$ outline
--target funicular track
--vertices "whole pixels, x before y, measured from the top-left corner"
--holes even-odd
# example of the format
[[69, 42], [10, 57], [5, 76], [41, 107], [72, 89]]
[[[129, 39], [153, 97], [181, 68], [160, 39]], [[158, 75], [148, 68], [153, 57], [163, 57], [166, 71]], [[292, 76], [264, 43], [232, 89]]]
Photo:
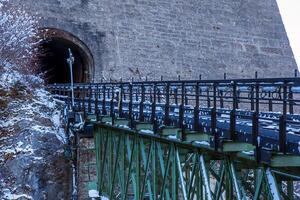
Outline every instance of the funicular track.
[[223, 80], [167, 81], [128, 82], [87, 84], [78, 84], [74, 85], [75, 99], [75, 104], [72, 109], [70, 85], [57, 84], [49, 86], [49, 90], [53, 93], [54, 97], [65, 101], [71, 110], [78, 112], [82, 112], [86, 120], [85, 130], [93, 130], [96, 150], [98, 191], [112, 199], [293, 199], [299, 198], [294, 190], [297, 182], [300, 178], [300, 117], [299, 113], [300, 103], [300, 78], [281, 78], [279, 79], [245, 79]]

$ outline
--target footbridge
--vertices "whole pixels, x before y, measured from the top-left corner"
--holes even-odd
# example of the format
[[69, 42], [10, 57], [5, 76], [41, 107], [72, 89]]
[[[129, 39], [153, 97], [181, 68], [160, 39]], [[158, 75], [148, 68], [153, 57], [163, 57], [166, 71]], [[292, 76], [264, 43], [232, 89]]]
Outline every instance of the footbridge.
[[67, 116], [66, 123], [84, 122], [80, 137], [94, 137], [96, 164], [96, 176], [95, 189], [103, 196], [113, 199], [182, 199], [186, 200], [199, 199], [236, 199], [240, 200], [249, 199], [300, 199], [297, 192], [300, 176], [300, 78], [295, 78], [200, 80], [153, 81], [137, 82], [133, 81], [127, 82], [108, 82], [85, 84], [75, 84], [73, 88], [68, 84], [56, 84], [47, 86], [54, 98], [62, 100], [66, 103], [65, 115]]

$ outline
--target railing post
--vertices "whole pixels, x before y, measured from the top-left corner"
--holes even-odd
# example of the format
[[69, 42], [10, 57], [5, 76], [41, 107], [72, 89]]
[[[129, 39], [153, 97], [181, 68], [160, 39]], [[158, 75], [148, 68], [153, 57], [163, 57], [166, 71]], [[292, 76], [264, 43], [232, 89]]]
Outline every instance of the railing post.
[[286, 152], [286, 115], [281, 115], [279, 119], [279, 151], [285, 154]]
[[138, 86], [136, 89], [135, 97], [135, 101], [138, 102], [139, 100], [139, 91], [140, 93]]
[[200, 131], [199, 120], [199, 106], [200, 108], [199, 103], [200, 99], [199, 88], [199, 82], [197, 82], [195, 88], [195, 99], [196, 103], [195, 101], [194, 114], [194, 130], [196, 131]]
[[250, 96], [251, 111], [254, 111], [255, 107], [254, 98], [254, 85], [251, 85]]
[[156, 133], [157, 129], [156, 131], [157, 127], [156, 116], [156, 97], [157, 85], [158, 84], [154, 83], [153, 88], [153, 92], [151, 111], [151, 123], [153, 124], [154, 128], [153, 132]]
[[90, 83], [89, 86], [89, 91], [88, 104], [88, 112], [91, 113], [91, 105], [92, 91], [92, 87]]
[[207, 94], [207, 107], [210, 108], [211, 106], [210, 99], [210, 95], [209, 86], [207, 86], [207, 92], [206, 90]]
[[140, 121], [144, 121], [144, 110], [145, 94], [145, 87], [143, 83], [141, 86], [141, 100], [139, 106], [139, 119]]
[[124, 117], [123, 116], [123, 84], [121, 83], [119, 91], [118, 100], [118, 113], [120, 118]]
[[284, 82], [283, 89], [283, 113], [281, 117], [280, 115], [279, 122], [279, 150], [283, 153], [285, 154], [286, 152], [286, 124], [287, 106], [287, 84], [288, 83]]
[[233, 88], [233, 108], [230, 113], [230, 140], [233, 140], [233, 142], [236, 138], [236, 113], [238, 97], [237, 92], [237, 83], [235, 82], [234, 81], [232, 86]]
[[86, 115], [86, 101], [85, 103], [86, 95], [85, 86], [83, 86], [82, 93], [82, 110], [84, 114], [84, 118]]
[[185, 84], [183, 81], [181, 91], [181, 103], [179, 107], [179, 125], [178, 125], [179, 127], [182, 131], [182, 140], [185, 140], [185, 131], [184, 116], [185, 108], [184, 110], [185, 100]]
[[81, 111], [82, 109], [81, 95], [82, 95], [80, 87], [78, 87], [77, 96], [78, 94], [78, 111]]
[[217, 126], [217, 117], [216, 106], [217, 108], [216, 99], [216, 83], [214, 83], [213, 86], [213, 108], [211, 110], [211, 132], [214, 138], [214, 147], [215, 151], [217, 151], [219, 146], [219, 138], [218, 134], [216, 130]]
[[288, 97], [289, 105], [289, 112], [290, 114], [294, 114], [294, 104], [293, 95], [292, 86], [289, 86], [289, 93]]
[[185, 90], [184, 96], [185, 100], [185, 105], [188, 105], [189, 103], [189, 99], [187, 93], [188, 92], [186, 88]]
[[[255, 157], [257, 162], [260, 162], [261, 158], [261, 140], [259, 134], [259, 84], [257, 81], [255, 84], [255, 112], [253, 118], [253, 130], [252, 134], [254, 134], [253, 137], [253, 142], [255, 142], [256, 148]], [[257, 77], [257, 71], [256, 73], [256, 79]], [[255, 140], [257, 141], [254, 141]]]
[[177, 106], [178, 104], [178, 89], [176, 85], [176, 88], [174, 90], [174, 101], [176, 102], [174, 102]]
[[167, 126], [169, 125], [169, 113], [170, 107], [169, 109], [170, 99], [170, 83], [167, 83], [166, 86], [165, 92], [166, 91], [165, 97], [166, 99], [165, 105], [165, 109], [164, 113], [165, 111], [164, 120], [164, 125]]
[[115, 90], [114, 86], [112, 86], [111, 93], [110, 108], [110, 115], [113, 119], [114, 117], [114, 90]]
[[98, 106], [98, 91], [99, 93], [98, 83], [96, 86], [95, 94], [94, 92], [95, 100], [94, 104], [95, 108], [95, 112], [94, 110], [96, 116], [97, 122], [99, 119], [98, 113], [99, 115], [98, 111], [99, 113]]
[[129, 83], [129, 97], [128, 112], [129, 122], [131, 129], [133, 126], [133, 87], [132, 83]]
[[255, 154], [256, 162], [259, 163], [261, 158], [261, 153], [259, 133], [259, 117], [258, 112], [254, 112], [252, 116], [252, 143], [255, 147]]
[[219, 91], [220, 99], [220, 108], [224, 108], [224, 104], [223, 91]]
[[260, 83], [256, 82], [255, 89], [255, 110], [258, 114], [259, 112], [259, 84]]
[[106, 86], [104, 85], [103, 84], [102, 91], [103, 89], [102, 93], [103, 97], [102, 95], [102, 115], [106, 115], [107, 114], [106, 107]]
[[214, 83], [213, 86], [213, 106], [216, 110], [217, 106], [217, 83]]
[[160, 103], [161, 103], [161, 95], [160, 97], [161, 93], [161, 92], [159, 88], [157, 88], [157, 96], [156, 94], [157, 98], [157, 102]]
[[269, 108], [269, 112], [272, 112], [273, 110], [273, 105], [271, 93], [270, 91], [268, 94], [269, 99], [268, 102]]

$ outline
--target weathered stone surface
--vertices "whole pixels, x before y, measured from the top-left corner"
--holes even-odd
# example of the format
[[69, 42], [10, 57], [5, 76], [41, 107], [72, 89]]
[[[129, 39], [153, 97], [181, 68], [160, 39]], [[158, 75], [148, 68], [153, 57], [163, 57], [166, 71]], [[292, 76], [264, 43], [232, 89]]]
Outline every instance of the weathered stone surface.
[[42, 17], [42, 26], [58, 28], [72, 33], [84, 42], [92, 51], [95, 62], [95, 70], [94, 77], [97, 82], [103, 77], [107, 79], [111, 78], [115, 79], [132, 77], [141, 78], [148, 76], [152, 79], [163, 75], [167, 78], [174, 78], [178, 75], [186, 79], [197, 78], [200, 73], [205, 78], [222, 78], [225, 71], [231, 77], [254, 77], [254, 71], [259, 71], [259, 77], [275, 77], [292, 76], [296, 65], [275, 0], [171, 0], [52, 0], [35, 1], [31, 0], [16, 0], [15, 2], [27, 6], [33, 13], [38, 12]]
[[97, 189], [95, 188], [88, 188], [88, 185], [92, 183], [92, 182], [96, 183], [97, 181], [96, 166], [96, 157], [95, 150], [94, 139], [92, 138], [80, 138], [78, 143], [77, 158], [77, 162], [78, 184], [78, 199], [83, 200], [89, 200], [88, 195], [89, 189]]
[[43, 90], [33, 90], [29, 93], [23, 94], [21, 99], [9, 97], [5, 98], [1, 95], [0, 98], [4, 99], [9, 102], [7, 108], [1, 108], [0, 113], [0, 199], [36, 199], [40, 200], [47, 199], [69, 199], [71, 191], [70, 185], [71, 181], [70, 164], [68, 159], [64, 156], [65, 138], [63, 129], [60, 126], [60, 110], [62, 106], [55, 103], [48, 93]]

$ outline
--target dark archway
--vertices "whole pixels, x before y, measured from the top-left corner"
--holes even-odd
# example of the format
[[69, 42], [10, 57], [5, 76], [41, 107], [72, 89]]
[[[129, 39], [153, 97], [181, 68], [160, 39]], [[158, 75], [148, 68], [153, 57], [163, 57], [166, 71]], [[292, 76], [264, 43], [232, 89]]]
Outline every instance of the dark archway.
[[47, 84], [60, 83], [70, 83], [70, 71], [69, 67], [67, 63], [67, 58], [69, 57], [69, 53], [68, 49], [70, 48], [73, 54], [75, 61], [73, 67], [74, 83], [92, 82], [93, 80], [94, 68], [92, 55], [86, 45], [76, 37], [69, 33], [61, 30], [48, 28], [42, 30], [43, 36], [43, 41], [40, 46], [43, 53], [40, 58], [41, 64], [41, 70], [44, 75], [45, 80]]

